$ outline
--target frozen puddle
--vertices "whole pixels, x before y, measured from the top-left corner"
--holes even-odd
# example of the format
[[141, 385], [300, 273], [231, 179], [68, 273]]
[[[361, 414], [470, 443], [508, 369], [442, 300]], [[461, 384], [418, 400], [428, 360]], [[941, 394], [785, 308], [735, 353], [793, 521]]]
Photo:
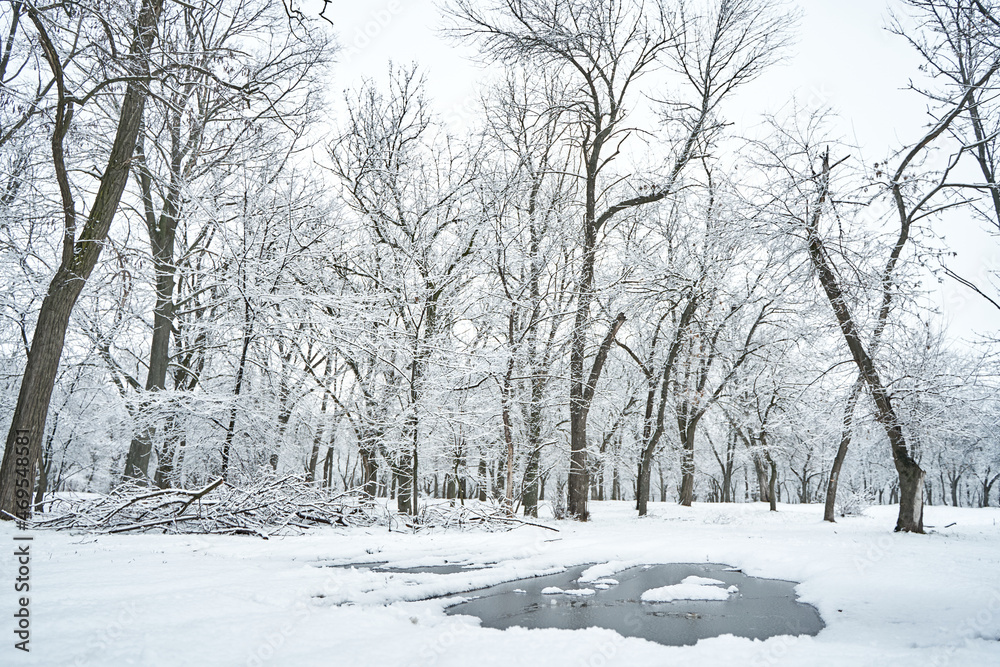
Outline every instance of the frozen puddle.
[[631, 568], [597, 581], [579, 582], [579, 576], [590, 566], [577, 566], [559, 574], [509, 582], [474, 592], [475, 598], [448, 608], [446, 613], [478, 616], [484, 627], [503, 629], [511, 627], [581, 629], [595, 626], [614, 630], [624, 636], [641, 638], [668, 645], [692, 645], [700, 639], [727, 634], [756, 639], [764, 639], [778, 635], [815, 635], [825, 626], [815, 608], [796, 601], [793, 582], [749, 577], [724, 565], [704, 564], [669, 564]]

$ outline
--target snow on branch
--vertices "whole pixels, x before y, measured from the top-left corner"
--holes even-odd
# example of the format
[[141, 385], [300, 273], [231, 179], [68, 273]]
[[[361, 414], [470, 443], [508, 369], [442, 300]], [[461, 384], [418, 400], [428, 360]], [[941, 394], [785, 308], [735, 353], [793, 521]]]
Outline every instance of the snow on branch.
[[48, 511], [36, 515], [26, 526], [33, 529], [76, 530], [103, 534], [137, 532], [190, 533], [255, 535], [265, 539], [273, 535], [297, 534], [316, 526], [355, 526], [388, 525], [387, 511], [358, 490], [335, 493], [313, 486], [295, 475], [280, 478], [266, 478], [242, 488], [224, 484], [221, 478], [199, 490], [167, 489], [153, 491], [130, 482], [118, 487], [108, 494], [82, 498], [57, 498], [48, 503]]
[[480, 529], [490, 532], [509, 531], [522, 526], [532, 526], [559, 532], [556, 528], [522, 519], [514, 515], [501, 505], [493, 505], [481, 503], [472, 503], [465, 505], [450, 506], [445, 504], [425, 504], [415, 517], [400, 517], [406, 519], [405, 526], [415, 531], [434, 528], [453, 529]]

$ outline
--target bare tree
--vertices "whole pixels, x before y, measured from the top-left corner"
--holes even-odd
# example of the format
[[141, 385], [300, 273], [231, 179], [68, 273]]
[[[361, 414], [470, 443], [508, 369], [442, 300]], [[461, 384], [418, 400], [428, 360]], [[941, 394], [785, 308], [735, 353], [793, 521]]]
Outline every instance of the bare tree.
[[[571, 293], [568, 287], [565, 228], [576, 184], [569, 172], [572, 158], [563, 139], [569, 130], [563, 119], [565, 90], [557, 77], [533, 74], [522, 68], [510, 68], [489, 98], [486, 109], [487, 123], [485, 141], [492, 169], [481, 174], [477, 191], [486, 218], [492, 223], [493, 237], [482, 253], [489, 256], [491, 284], [507, 315], [505, 323], [492, 316], [495, 302], [491, 299], [478, 317], [484, 326], [495, 330], [507, 360], [500, 379], [501, 418], [507, 451], [505, 501], [514, 507], [516, 453], [523, 449], [525, 459], [521, 495], [525, 515], [537, 516], [540, 457], [543, 449], [544, 403], [553, 375], [552, 365], [562, 351], [558, 334]], [[523, 426], [523, 447], [515, 447], [516, 418], [519, 407]]]
[[[789, 17], [764, 0], [721, 1], [706, 16], [690, 16], [684, 4], [659, 3], [651, 8], [632, 0], [534, 0], [492, 3], [485, 7], [467, 0], [457, 0], [451, 5], [458, 35], [478, 40], [487, 57], [507, 62], [526, 62], [558, 73], [572, 84], [573, 96], [568, 106], [577, 129], [573, 141], [579, 156], [578, 176], [584, 193], [578, 244], [578, 276], [575, 288], [576, 309], [570, 344], [570, 456], [568, 513], [579, 521], [588, 519], [587, 417], [607, 352], [602, 344], [587, 369], [588, 343], [593, 322], [595, 275], [602, 234], [608, 224], [624, 211], [652, 204], [675, 193], [686, 165], [704, 150], [721, 127], [716, 115], [720, 102], [735, 88], [756, 76], [775, 56], [784, 39]], [[690, 86], [691, 96], [664, 103], [668, 123], [680, 129], [680, 138], [670, 150], [670, 158], [662, 170], [645, 178], [614, 169], [625, 141], [637, 132], [628, 115], [639, 93], [636, 82], [667, 64]], [[604, 339], [611, 346], [620, 324], [616, 317]]]
[[[75, 83], [66, 70], [73, 45], [62, 43], [55, 20], [63, 10], [55, 5], [45, 10], [29, 7], [26, 12], [36, 31], [48, 67], [55, 81], [56, 97], [51, 138], [52, 160], [62, 205], [63, 223], [63, 244], [61, 260], [39, 312], [0, 471], [0, 516], [9, 519], [14, 516], [30, 516], [30, 497], [34, 484], [48, 409], [68, 325], [75, 304], [86, 282], [97, 263], [128, 179], [131, 160], [140, 130], [143, 111], [148, 94], [151, 55], [163, 6], [162, 0], [142, 0], [127, 30], [130, 34], [124, 56], [105, 65], [115, 65], [119, 70], [89, 91], [74, 91]], [[83, 105], [90, 95], [117, 82], [126, 81], [118, 112], [115, 136], [89, 210], [79, 225], [80, 213], [66, 160], [67, 148], [65, 144], [76, 108]], [[86, 8], [92, 20], [98, 8]]]
[[[922, 533], [924, 472], [915, 458], [874, 352], [898, 294], [897, 275], [902, 255], [917, 221], [955, 206], [957, 201], [948, 199], [948, 193], [965, 188], [950, 179], [958, 158], [953, 158], [941, 173], [914, 178], [904, 178], [915, 169], [918, 158], [943, 134], [964, 110], [972, 92], [967, 93], [955, 101], [947, 114], [933, 124], [923, 137], [903, 154], [884, 187], [899, 225], [898, 232], [878, 277], [879, 302], [871, 335], [864, 336], [861, 323], [838, 274], [820, 226], [824, 217], [834, 217], [851, 204], [838, 199], [832, 188], [832, 171], [847, 158], [831, 164], [829, 151], [819, 152], [817, 137], [810, 135], [818, 126], [812, 118], [801, 136], [790, 130], [779, 131], [773, 141], [784, 146], [766, 149], [778, 170], [789, 178], [788, 192], [769, 195], [780, 208], [779, 215], [798, 222], [800, 233], [804, 233], [808, 254], [859, 373], [873, 399], [877, 419], [886, 431], [899, 481], [900, 507], [896, 530]], [[803, 161], [811, 161], [806, 171], [792, 165]]]
[[344, 132], [330, 147], [334, 170], [343, 185], [345, 203], [361, 218], [371, 243], [372, 264], [355, 269], [376, 285], [381, 298], [390, 310], [402, 344], [394, 364], [397, 372], [406, 366], [404, 381], [406, 392], [401, 443], [390, 460], [399, 490], [397, 497], [400, 512], [417, 513], [419, 437], [428, 369], [438, 338], [447, 333], [449, 299], [467, 278], [463, 269], [474, 249], [477, 236], [475, 218], [464, 200], [477, 170], [477, 159], [434, 122], [415, 68], [392, 70], [389, 89], [385, 95], [371, 82], [348, 102], [350, 120]]
[[[280, 154], [302, 134], [302, 126], [311, 120], [310, 82], [326, 51], [320, 30], [298, 34], [288, 31], [284, 12], [257, 2], [233, 2], [170, 7], [160, 37], [163, 53], [156, 68], [171, 74], [153, 82], [154, 95], [145, 112], [144, 131], [138, 142], [135, 169], [154, 273], [155, 298], [145, 394], [164, 390], [170, 361], [170, 339], [178, 323], [174, 316], [177, 264], [174, 254], [185, 255], [194, 248], [176, 248], [177, 231], [194, 205], [190, 199], [218, 196], [211, 190], [227, 185], [224, 173], [238, 167], [236, 156], [246, 161], [248, 146], [252, 146], [251, 155]], [[125, 477], [146, 479], [157, 425], [150, 422], [132, 439], [125, 465]], [[220, 78], [220, 61], [231, 71], [251, 72], [245, 81], [235, 82]], [[274, 37], [265, 53], [255, 43], [257, 32], [267, 29]]]
[[[998, 138], [1000, 134], [1000, 108], [997, 104], [996, 72], [1000, 42], [1000, 7], [990, 0], [906, 0], [905, 5], [918, 26], [917, 30], [907, 29], [901, 19], [895, 17], [890, 29], [907, 41], [921, 59], [920, 69], [931, 75], [931, 82], [922, 86], [910, 85], [929, 102], [932, 116], [937, 120], [948, 118], [957, 110], [957, 115], [948, 121], [943, 135], [959, 145], [952, 157], [953, 162], [970, 163], [982, 176], [982, 182], [962, 183], [964, 202], [992, 227], [1000, 228], [1000, 184], [997, 180]], [[944, 266], [944, 274], [982, 297], [986, 303], [1000, 309], [1000, 302], [991, 291], [996, 285], [986, 286], [962, 276], [951, 267]]]

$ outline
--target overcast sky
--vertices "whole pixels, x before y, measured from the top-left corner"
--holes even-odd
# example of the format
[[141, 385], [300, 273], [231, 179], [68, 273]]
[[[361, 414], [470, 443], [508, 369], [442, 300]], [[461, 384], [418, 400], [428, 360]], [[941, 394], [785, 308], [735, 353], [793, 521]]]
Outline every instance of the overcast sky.
[[[927, 119], [922, 102], [915, 93], [905, 90], [909, 79], [917, 74], [918, 60], [903, 39], [886, 31], [890, 6], [899, 7], [899, 1], [861, 0], [797, 0], [803, 16], [786, 64], [773, 68], [749, 87], [725, 109], [726, 115], [740, 132], [759, 123], [762, 112], [778, 113], [793, 95], [808, 108], [830, 105], [842, 120], [839, 132], [862, 148], [866, 161], [874, 161], [916, 138]], [[389, 59], [400, 64], [419, 62], [428, 80], [428, 90], [437, 111], [454, 124], [476, 111], [477, 85], [484, 72], [471, 59], [473, 48], [453, 43], [438, 31], [444, 21], [435, 0], [382, 0], [347, 2], [333, 1], [326, 13], [333, 18], [342, 48], [333, 81], [337, 89], [356, 87], [364, 77], [384, 80]], [[958, 254], [950, 268], [984, 286], [988, 272], [1000, 269], [1000, 238], [990, 236], [978, 223], [964, 219], [945, 219], [934, 228]], [[935, 297], [950, 322], [949, 333], [954, 337], [968, 337], [978, 332], [993, 334], [1000, 332], [1000, 311], [949, 279]]]

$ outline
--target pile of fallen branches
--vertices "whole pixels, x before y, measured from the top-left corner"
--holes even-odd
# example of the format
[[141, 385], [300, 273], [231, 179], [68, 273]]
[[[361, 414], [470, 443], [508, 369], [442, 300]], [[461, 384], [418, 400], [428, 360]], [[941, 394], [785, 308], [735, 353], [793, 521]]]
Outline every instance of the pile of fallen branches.
[[79, 530], [94, 533], [114, 533], [145, 532], [254, 535], [266, 539], [272, 535], [296, 534], [315, 526], [354, 526], [387, 525], [388, 517], [384, 509], [359, 492], [349, 491], [335, 494], [315, 486], [296, 476], [260, 480], [244, 488], [225, 484], [221, 478], [196, 491], [180, 489], [153, 489], [131, 483], [120, 486], [108, 494], [84, 498], [58, 498], [45, 502], [47, 511], [37, 515], [25, 526], [32, 529]]
[[523, 526], [535, 526], [558, 532], [556, 528], [520, 518], [506, 508], [500, 505], [468, 504], [453, 505], [440, 503], [428, 503], [422, 507], [416, 516], [406, 518], [405, 525], [414, 530], [433, 528], [438, 529], [478, 529], [490, 532], [508, 531]]

